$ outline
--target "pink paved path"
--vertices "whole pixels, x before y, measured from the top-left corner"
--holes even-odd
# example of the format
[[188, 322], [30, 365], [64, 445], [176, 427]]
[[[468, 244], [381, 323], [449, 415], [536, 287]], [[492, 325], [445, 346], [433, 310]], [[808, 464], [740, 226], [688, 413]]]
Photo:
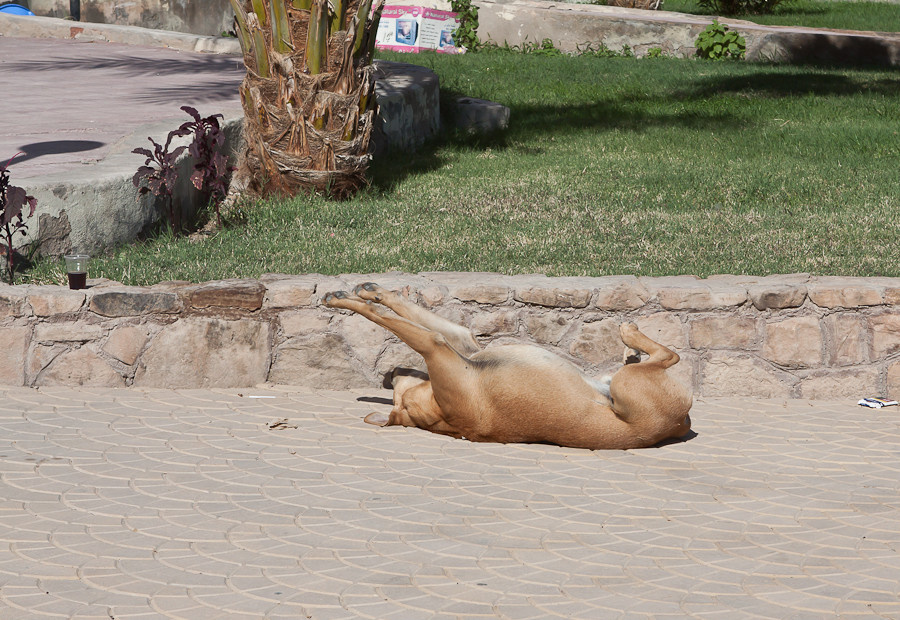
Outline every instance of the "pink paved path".
[[311, 619], [548, 619], [747, 619], [900, 618], [900, 410], [870, 410], [845, 402], [703, 400], [692, 409], [696, 437], [655, 449], [593, 452], [545, 445], [478, 444], [404, 428], [379, 429], [361, 422], [387, 391], [328, 392], [264, 386], [245, 390], [128, 390], [53, 388], [0, 388], [0, 619], [50, 618]]

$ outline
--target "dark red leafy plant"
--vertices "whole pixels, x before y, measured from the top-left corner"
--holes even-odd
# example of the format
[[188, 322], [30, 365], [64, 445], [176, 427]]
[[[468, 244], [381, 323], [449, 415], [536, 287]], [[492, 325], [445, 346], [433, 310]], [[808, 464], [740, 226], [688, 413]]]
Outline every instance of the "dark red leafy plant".
[[[147, 137], [154, 146], [154, 151], [144, 148], [136, 148], [132, 152], [147, 157], [144, 165], [139, 167], [132, 181], [142, 194], [150, 193], [164, 200], [168, 210], [169, 222], [174, 232], [181, 229], [180, 210], [175, 208], [173, 194], [178, 175], [176, 164], [178, 157], [187, 149], [194, 162], [191, 183], [197, 190], [208, 192], [219, 221], [219, 205], [226, 196], [230, 172], [234, 169], [227, 165], [227, 159], [220, 151], [225, 139], [219, 120], [223, 115], [217, 114], [202, 118], [196, 110], [188, 105], [180, 107], [195, 120], [187, 121], [169, 133], [164, 146]], [[169, 151], [173, 138], [191, 135], [193, 139], [188, 146], [181, 146]]]
[[173, 194], [178, 175], [176, 164], [177, 158], [186, 150], [187, 146], [180, 146], [170, 152], [169, 148], [173, 137], [187, 135], [179, 130], [169, 132], [165, 145], [160, 145], [149, 136], [148, 139], [154, 147], [153, 152], [145, 148], [136, 148], [131, 152], [146, 156], [145, 164], [139, 167], [132, 179], [140, 194], [151, 193], [155, 196], [164, 200], [167, 210], [169, 224], [174, 232], [180, 229], [180, 210], [176, 210], [174, 205]]
[[215, 206], [217, 221], [220, 225], [219, 205], [227, 194], [229, 174], [232, 169], [228, 166], [226, 157], [220, 151], [225, 141], [225, 136], [218, 119], [223, 118], [222, 113], [201, 118], [197, 110], [188, 106], [182, 106], [181, 109], [190, 115], [194, 120], [183, 123], [178, 129], [179, 135], [193, 134], [193, 139], [189, 147], [189, 153], [194, 159], [194, 170], [190, 176], [192, 184], [197, 190], [209, 192], [210, 199]]
[[37, 203], [33, 196], [29, 196], [23, 188], [10, 185], [8, 167], [18, 153], [0, 168], [0, 229], [6, 261], [6, 270], [9, 284], [13, 283], [15, 266], [15, 252], [13, 246], [14, 235], [19, 231], [24, 236], [27, 232], [27, 225], [24, 221], [24, 209], [27, 205], [29, 209], [27, 217], [31, 217], [34, 213]]

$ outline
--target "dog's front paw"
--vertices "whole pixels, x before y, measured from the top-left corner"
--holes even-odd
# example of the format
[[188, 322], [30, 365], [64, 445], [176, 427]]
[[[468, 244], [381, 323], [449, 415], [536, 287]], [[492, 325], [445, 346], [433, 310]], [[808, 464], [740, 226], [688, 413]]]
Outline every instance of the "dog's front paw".
[[382, 294], [386, 292], [381, 286], [373, 282], [366, 282], [356, 286], [353, 291], [353, 294], [365, 300], [379, 302], [382, 300]]
[[332, 307], [339, 307], [340, 300], [343, 300], [349, 298], [349, 294], [345, 291], [336, 291], [334, 292], [330, 292], [325, 294], [323, 298], [323, 302], [325, 306]]

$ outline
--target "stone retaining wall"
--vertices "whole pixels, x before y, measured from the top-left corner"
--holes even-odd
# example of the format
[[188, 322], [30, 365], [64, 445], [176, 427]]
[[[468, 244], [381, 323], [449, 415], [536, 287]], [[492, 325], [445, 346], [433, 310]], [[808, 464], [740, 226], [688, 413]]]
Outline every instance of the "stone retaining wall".
[[397, 365], [420, 365], [422, 359], [392, 336], [359, 316], [321, 307], [321, 296], [370, 279], [399, 290], [441, 315], [467, 324], [485, 345], [533, 342], [575, 362], [592, 375], [617, 369], [623, 348], [616, 331], [620, 321], [635, 321], [646, 334], [681, 353], [677, 373], [700, 396], [751, 396], [761, 398], [856, 398], [866, 395], [900, 396], [900, 279], [861, 279], [789, 275], [758, 278], [739, 276], [639, 278], [628, 276], [593, 278], [558, 278], [461, 273], [389, 274], [361, 276], [268, 275], [258, 280], [233, 280], [194, 284], [176, 282], [141, 288], [96, 281], [84, 292], [53, 286], [0, 286], [0, 383], [11, 385], [52, 385], [189, 387], [244, 387], [266, 382], [336, 389], [380, 386], [382, 374]]

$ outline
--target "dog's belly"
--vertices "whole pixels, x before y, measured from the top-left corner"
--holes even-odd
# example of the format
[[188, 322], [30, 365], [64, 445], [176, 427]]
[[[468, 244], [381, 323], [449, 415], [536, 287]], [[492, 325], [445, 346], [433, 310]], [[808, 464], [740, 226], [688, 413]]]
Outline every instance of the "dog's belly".
[[533, 345], [516, 345], [497, 346], [485, 349], [473, 355], [470, 359], [479, 364], [498, 366], [504, 364], [532, 365], [536, 367], [549, 368], [570, 369], [577, 373], [581, 373], [574, 365], [551, 352]]
[[587, 377], [573, 364], [541, 348], [528, 345], [510, 345], [482, 351], [471, 358], [478, 378], [480, 398], [476, 400], [483, 410], [469, 412], [480, 431], [476, 433], [491, 441], [514, 442], [546, 441], [571, 445], [568, 435], [582, 432], [570, 429], [581, 428], [587, 419], [606, 414], [612, 415], [608, 399], [603, 393], [600, 385]]
[[539, 377], [548, 378], [554, 381], [566, 383], [573, 381], [577, 384], [581, 384], [602, 396], [609, 391], [603, 385], [608, 385], [609, 380], [597, 381], [588, 377], [576, 366], [551, 352], [533, 345], [505, 345], [480, 351], [470, 358], [476, 369], [488, 375], [501, 374], [519, 383], [517, 376], [534, 380]]

